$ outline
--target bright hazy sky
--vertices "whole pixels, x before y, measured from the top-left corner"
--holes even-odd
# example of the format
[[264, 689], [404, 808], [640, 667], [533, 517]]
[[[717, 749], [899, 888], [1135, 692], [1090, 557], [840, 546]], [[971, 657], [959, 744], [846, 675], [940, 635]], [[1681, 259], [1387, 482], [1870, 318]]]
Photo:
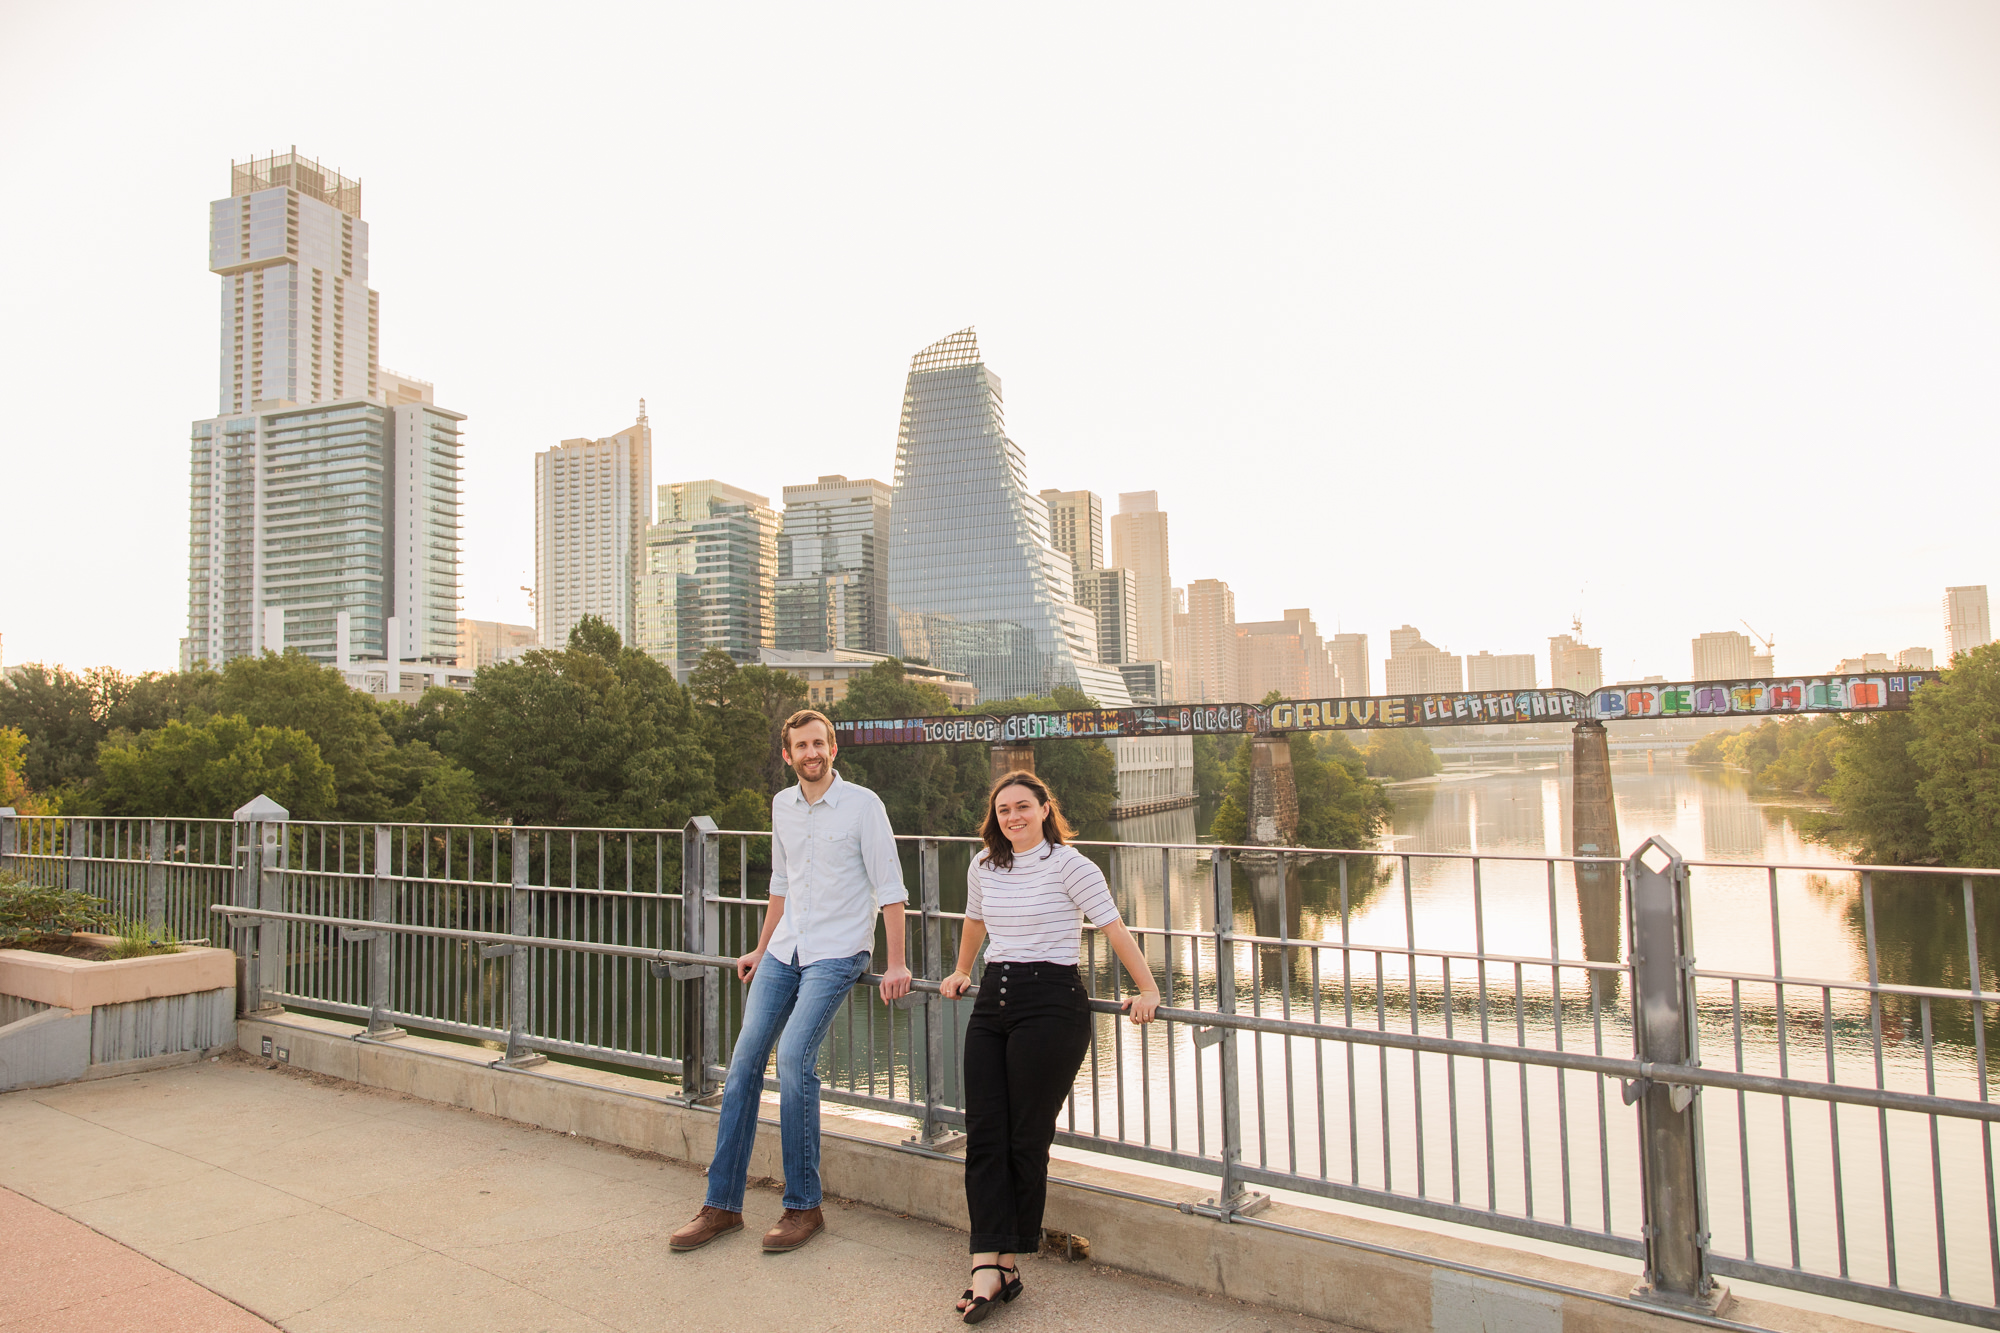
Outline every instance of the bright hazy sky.
[[1747, 621], [1778, 640], [1781, 671], [1825, 671], [1842, 655], [1943, 644], [1942, 588], [1999, 581], [1993, 511], [2000, 319], [2000, 8], [1987, 3], [1160, 6], [227, 5], [0, 2], [0, 452], [9, 576], [0, 594], [5, 660], [170, 669], [186, 622], [187, 423], [216, 412], [219, 280], [205, 270], [207, 203], [227, 193], [229, 161], [292, 146], [363, 182], [385, 365], [436, 382], [438, 401], [466, 413], [465, 614], [528, 621], [535, 450], [620, 429], [647, 398], [659, 481], [713, 476], [769, 494], [827, 472], [889, 479], [908, 356], [952, 330], [975, 324], [1036, 487], [1158, 491], [1170, 515], [1174, 581], [1226, 579], [1244, 621], [1307, 605], [1323, 627], [1368, 632], [1378, 690], [1389, 630], [1407, 621], [1453, 652], [1536, 652], [1578, 612], [1611, 677], [1688, 673], [1692, 636]]

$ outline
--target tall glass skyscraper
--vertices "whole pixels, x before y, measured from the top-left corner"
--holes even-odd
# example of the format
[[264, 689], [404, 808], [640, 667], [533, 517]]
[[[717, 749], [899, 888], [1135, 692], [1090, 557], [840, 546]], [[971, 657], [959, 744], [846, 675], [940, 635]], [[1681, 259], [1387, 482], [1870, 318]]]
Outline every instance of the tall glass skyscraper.
[[820, 653], [842, 648], [874, 653], [887, 652], [887, 556], [891, 488], [876, 480], [826, 475], [813, 484], [785, 487], [776, 587], [776, 648], [787, 651]]
[[658, 490], [660, 520], [647, 533], [646, 572], [639, 580], [636, 643], [684, 679], [709, 648], [720, 648], [740, 663], [755, 663], [760, 649], [772, 646], [778, 521], [764, 496], [711, 479], [661, 485]]
[[903, 403], [890, 522], [889, 584], [891, 652], [968, 676], [982, 701], [1048, 694], [1058, 687], [1077, 687], [1105, 707], [1130, 706], [1122, 675], [1097, 661], [1094, 616], [1075, 601], [1072, 561], [1051, 543], [1047, 504], [1027, 486], [1024, 453], [1005, 433], [1000, 379], [982, 362], [974, 330], [968, 327], [920, 351], [912, 360]]

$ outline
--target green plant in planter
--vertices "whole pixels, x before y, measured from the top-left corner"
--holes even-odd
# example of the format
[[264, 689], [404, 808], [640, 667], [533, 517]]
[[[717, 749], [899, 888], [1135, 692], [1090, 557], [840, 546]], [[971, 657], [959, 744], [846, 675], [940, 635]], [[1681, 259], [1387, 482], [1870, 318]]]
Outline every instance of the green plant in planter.
[[16, 873], [0, 872], [0, 948], [23, 948], [47, 935], [102, 928], [112, 920], [104, 900], [59, 886], [35, 884]]
[[145, 922], [127, 918], [118, 924], [116, 941], [107, 948], [111, 959], [127, 959], [181, 952], [181, 946], [174, 932], [170, 930], [155, 931]]

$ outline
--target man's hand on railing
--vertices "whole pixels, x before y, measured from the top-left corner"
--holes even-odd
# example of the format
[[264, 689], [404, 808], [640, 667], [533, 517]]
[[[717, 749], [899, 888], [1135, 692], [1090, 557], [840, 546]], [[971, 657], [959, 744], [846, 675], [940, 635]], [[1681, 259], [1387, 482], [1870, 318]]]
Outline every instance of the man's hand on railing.
[[752, 980], [763, 956], [764, 950], [760, 948], [741, 955], [736, 962], [736, 970], [740, 981], [747, 983]]
[[906, 966], [898, 964], [887, 967], [883, 972], [880, 987], [880, 992], [884, 1002], [890, 1002], [907, 995], [911, 988], [911, 973]]

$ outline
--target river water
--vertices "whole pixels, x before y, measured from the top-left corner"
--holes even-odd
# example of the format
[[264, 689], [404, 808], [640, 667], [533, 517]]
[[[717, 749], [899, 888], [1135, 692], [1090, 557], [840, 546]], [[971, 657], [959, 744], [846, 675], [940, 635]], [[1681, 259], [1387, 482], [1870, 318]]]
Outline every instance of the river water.
[[[1568, 855], [1568, 763], [1508, 764], [1390, 788], [1393, 816], [1374, 856], [1234, 868], [1231, 901], [1236, 933], [1295, 943], [1241, 947], [1234, 968], [1240, 1008], [1401, 1031], [1631, 1055], [1630, 998], [1621, 972], [1576, 966], [1627, 961], [1622, 886], [1538, 858]], [[1801, 831], [1808, 807], [1755, 795], [1738, 774], [1642, 753], [1613, 759], [1618, 824], [1626, 853], [1657, 836], [1696, 865], [1691, 873], [1695, 954], [1702, 971], [1795, 978], [1791, 985], [1715, 977], [1697, 987], [1704, 1065], [1979, 1098], [1982, 1060], [1973, 1005], [1945, 998], [1889, 997], [1877, 1015], [1865, 991], [1816, 983], [1867, 982], [1871, 932], [1881, 981], [1902, 986], [1964, 988], [1976, 965], [1983, 990], [2000, 987], [1998, 886], [1970, 891], [1954, 877], [1863, 876]], [[1632, 1237], [1640, 1226], [1636, 1123], [1614, 1080], [1271, 1036], [1244, 1042], [1245, 1160], [1312, 1178]], [[1971, 1124], [1790, 1098], [1702, 1094], [1710, 1225], [1718, 1252], [1880, 1283], [1894, 1278], [1911, 1289], [1992, 1301], [1998, 1273], [1988, 1142]], [[1107, 1018], [1075, 1099], [1075, 1126], [1168, 1147], [1214, 1149], [1214, 1078], [1197, 1089], [1191, 1033], [1152, 1029], [1141, 1042]], [[1206, 853], [1125, 847], [1095, 849], [1130, 923], [1178, 933], [1145, 940], [1154, 972], [1184, 1003], [1216, 997], [1212, 871]], [[1124, 843], [1193, 843], [1207, 812], [1186, 808], [1095, 827], [1086, 836]], [[1978, 901], [1976, 932], [1967, 932], [1967, 901]], [[1098, 986], [1114, 984], [1100, 957]]]

